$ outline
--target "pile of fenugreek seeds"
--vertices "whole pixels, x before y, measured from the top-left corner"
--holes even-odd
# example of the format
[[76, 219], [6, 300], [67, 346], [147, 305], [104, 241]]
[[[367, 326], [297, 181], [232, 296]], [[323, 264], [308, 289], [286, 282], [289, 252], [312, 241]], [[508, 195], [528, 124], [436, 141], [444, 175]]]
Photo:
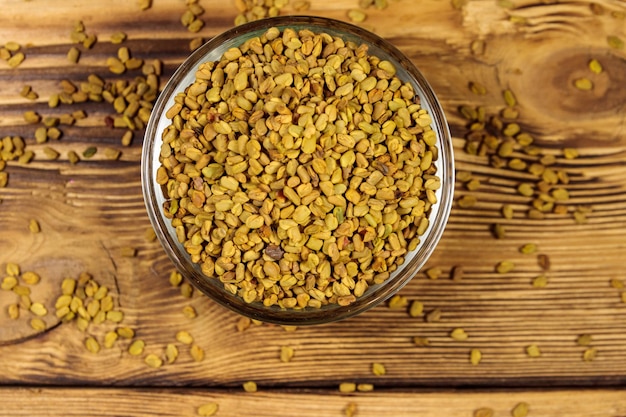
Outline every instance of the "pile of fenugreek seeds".
[[172, 122], [164, 131], [156, 182], [162, 186], [167, 200], [163, 209], [193, 262], [200, 264], [203, 274], [220, 280], [228, 292], [239, 296], [246, 302], [286, 308], [318, 308], [328, 304], [350, 305], [372, 285], [384, 282], [404, 261], [406, 253], [415, 249], [429, 224], [428, 217], [441, 184], [434, 163], [439, 156], [429, 114], [422, 107], [411, 84], [399, 80], [393, 63], [368, 54], [368, 48], [325, 33], [301, 30], [269, 28], [265, 33], [225, 52], [219, 62], [201, 63], [194, 82], [175, 97], [175, 103], [165, 114]]

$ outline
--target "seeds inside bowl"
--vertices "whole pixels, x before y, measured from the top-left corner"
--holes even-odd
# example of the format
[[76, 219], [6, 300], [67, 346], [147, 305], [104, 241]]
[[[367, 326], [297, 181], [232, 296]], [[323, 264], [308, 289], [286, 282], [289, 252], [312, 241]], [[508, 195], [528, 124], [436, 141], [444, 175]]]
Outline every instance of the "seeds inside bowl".
[[307, 307], [318, 308], [327, 304], [350, 305], [372, 285], [382, 283], [405, 261], [406, 254], [416, 248], [429, 225], [429, 216], [441, 183], [434, 164], [439, 155], [430, 115], [421, 106], [412, 85], [399, 79], [394, 64], [369, 54], [367, 47], [324, 33], [302, 30], [270, 28], [263, 34], [225, 52], [219, 62], [204, 62], [199, 66], [194, 82], [175, 98], [166, 115], [172, 122], [164, 131], [156, 179], [167, 199], [163, 208], [185, 250], [206, 276], [218, 278], [227, 290], [249, 303], [261, 302], [266, 306], [300, 309]]

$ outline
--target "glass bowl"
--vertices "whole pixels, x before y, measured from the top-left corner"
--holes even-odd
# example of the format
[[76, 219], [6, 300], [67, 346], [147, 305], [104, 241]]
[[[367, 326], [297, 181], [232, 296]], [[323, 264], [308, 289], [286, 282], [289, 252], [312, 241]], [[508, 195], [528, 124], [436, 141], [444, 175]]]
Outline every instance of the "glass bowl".
[[[285, 325], [306, 325], [326, 323], [354, 316], [371, 308], [392, 296], [411, 280], [430, 257], [441, 237], [448, 219], [453, 199], [454, 179], [454, 160], [450, 132], [441, 106], [431, 87], [413, 63], [391, 44], [374, 34], [356, 26], [332, 19], [304, 16], [289, 16], [265, 19], [238, 26], [215, 37], [195, 51], [176, 71], [158, 98], [147, 126], [143, 147], [141, 172], [143, 192], [148, 214], [157, 236], [169, 256], [183, 276], [214, 301], [242, 315], [261, 321]], [[324, 305], [320, 308], [282, 309], [276, 305], [267, 307], [261, 302], [246, 303], [242, 298], [227, 291], [218, 278], [205, 276], [198, 264], [193, 262], [183, 246], [178, 240], [170, 219], [165, 216], [163, 208], [166, 198], [163, 187], [156, 182], [157, 169], [161, 166], [159, 159], [163, 132], [172, 122], [164, 115], [174, 103], [174, 97], [195, 81], [195, 72], [201, 63], [208, 61], [219, 61], [225, 51], [230, 48], [239, 46], [249, 39], [260, 36], [273, 26], [281, 30], [291, 28], [295, 30], [308, 29], [316, 33], [324, 32], [344, 40], [367, 45], [369, 54], [391, 62], [396, 66], [396, 76], [402, 81], [411, 83], [423, 109], [428, 112], [432, 120], [431, 127], [436, 134], [438, 157], [434, 162], [441, 185], [435, 192], [437, 201], [431, 208], [429, 225], [416, 248], [406, 254], [404, 263], [395, 270], [386, 281], [370, 286], [363, 295], [347, 306], [335, 304]]]

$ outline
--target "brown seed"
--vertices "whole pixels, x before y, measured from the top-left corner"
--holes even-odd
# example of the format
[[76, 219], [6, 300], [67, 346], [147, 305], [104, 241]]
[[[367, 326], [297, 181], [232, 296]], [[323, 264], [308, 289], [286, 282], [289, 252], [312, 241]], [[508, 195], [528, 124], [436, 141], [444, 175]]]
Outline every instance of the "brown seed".
[[200, 362], [204, 360], [205, 355], [204, 350], [197, 345], [192, 345], [190, 349], [190, 354], [192, 357], [196, 362]]
[[440, 321], [441, 317], [441, 310], [439, 309], [435, 309], [431, 311], [425, 316], [425, 321], [431, 323]]
[[451, 273], [451, 279], [454, 281], [460, 281], [463, 279], [464, 271], [463, 266], [459, 265], [457, 265], [452, 268]]
[[494, 410], [490, 408], [484, 407], [474, 410], [473, 416], [476, 417], [493, 417], [494, 415]]
[[538, 256], [537, 254], [537, 262], [541, 269], [545, 271], [550, 270], [551, 263], [549, 258], [548, 255], [543, 254], [539, 254]]
[[430, 342], [427, 337], [417, 337], [417, 336], [412, 339], [414, 345], [422, 347], [423, 346], [427, 346], [431, 343]]

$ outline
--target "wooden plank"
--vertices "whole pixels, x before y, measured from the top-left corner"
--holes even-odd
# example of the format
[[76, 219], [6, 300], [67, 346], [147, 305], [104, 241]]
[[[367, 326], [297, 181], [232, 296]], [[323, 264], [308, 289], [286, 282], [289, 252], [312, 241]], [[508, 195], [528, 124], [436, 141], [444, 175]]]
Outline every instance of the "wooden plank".
[[86, 388], [82, 389], [18, 388], [0, 388], [0, 400], [4, 406], [0, 409], [0, 416], [14, 417], [25, 416], [121, 416], [195, 416], [199, 406], [209, 403], [217, 403], [218, 409], [215, 415], [221, 417], [251, 415], [260, 417], [303, 416], [343, 416], [348, 404], [354, 404], [356, 408], [355, 416], [363, 417], [384, 415], [433, 417], [437, 416], [468, 417], [480, 408], [490, 408], [495, 417], [510, 416], [513, 408], [523, 402], [528, 404], [528, 416], [551, 417], [567, 416], [576, 417], [620, 417], [626, 415], [626, 396], [624, 391], [613, 390], [561, 391], [470, 392], [458, 391], [439, 392], [405, 391], [362, 393], [349, 395], [320, 391], [260, 391], [256, 393], [245, 393], [241, 391], [218, 391], [195, 389], [102, 389]]
[[[158, 243], [144, 241], [144, 230], [149, 227], [141, 193], [139, 162], [142, 140], [140, 131], [129, 149], [118, 145], [123, 131], [106, 128], [104, 118], [114, 113], [110, 105], [95, 102], [84, 105], [89, 117], [70, 127], [62, 126], [63, 138], [50, 144], [62, 154], [58, 161], [47, 161], [33, 139], [35, 126], [24, 123], [21, 113], [32, 108], [44, 115], [60, 115], [83, 106], [46, 107], [47, 97], [58, 90], [61, 77], [81, 82], [93, 71], [113, 81], [103, 62], [118, 49], [107, 41], [110, 34], [120, 29], [128, 33], [130, 48], [137, 57], [165, 60], [165, 80], [186, 55], [190, 35], [176, 20], [184, 7], [179, 1], [159, 1], [151, 10], [141, 14], [133, 2], [119, 0], [106, 3], [116, 16], [103, 13], [101, 3], [60, 0], [51, 6], [33, 7], [33, 2], [11, 1], [0, 18], [0, 39], [23, 43], [28, 59], [15, 71], [0, 62], [0, 135], [22, 135], [37, 155], [29, 166], [8, 163], [9, 187], [0, 190], [0, 266], [13, 261], [43, 277], [31, 295], [53, 312], [62, 279], [88, 270], [101, 285], [108, 285], [125, 314], [124, 325], [137, 329], [137, 337], [146, 342], [146, 353], [161, 355], [178, 330], [188, 330], [207, 354], [203, 363], [194, 362], [183, 344], [178, 362], [153, 371], [138, 357], [128, 356], [126, 340], [94, 356], [82, 346], [86, 336], [72, 323], [61, 323], [50, 313], [45, 319], [49, 329], [38, 334], [29, 327], [30, 315], [25, 312], [19, 320], [9, 320], [6, 306], [17, 301], [11, 293], [0, 292], [0, 383], [52, 385], [200, 385], [234, 387], [249, 379], [274, 387], [332, 387], [345, 379], [385, 386], [520, 386], [626, 384], [626, 306], [608, 280], [624, 280], [623, 259], [626, 254], [626, 176], [623, 102], [624, 52], [606, 47], [606, 35], [625, 35], [616, 18], [592, 16], [586, 3], [533, 6], [509, 12], [492, 1], [472, 1], [460, 12], [445, 2], [425, 2], [416, 9], [410, 0], [398, 1], [385, 11], [372, 11], [366, 23], [401, 49], [422, 69], [444, 104], [453, 131], [458, 169], [472, 172], [482, 183], [475, 206], [466, 210], [455, 206], [444, 238], [428, 265], [442, 268], [443, 277], [432, 281], [419, 274], [400, 294], [424, 303], [426, 313], [441, 308], [443, 318], [434, 324], [382, 306], [345, 322], [287, 332], [276, 326], [254, 326], [242, 333], [235, 329], [239, 317], [198, 295], [186, 300], [166, 282], [172, 266]], [[523, 125], [571, 177], [569, 206], [593, 206], [588, 223], [579, 225], [569, 216], [548, 215], [545, 220], [528, 220], [523, 214], [529, 200], [515, 193], [516, 184], [529, 179], [527, 174], [489, 167], [488, 160], [463, 153], [465, 126], [456, 108], [461, 104], [484, 105], [491, 114], [502, 108], [501, 89], [511, 88], [517, 93]], [[73, 20], [83, 19], [88, 31], [102, 37], [75, 67], [65, 60]], [[201, 33], [206, 39], [230, 27], [236, 11], [228, 2], [207, 2], [207, 28]], [[570, 85], [593, 56], [606, 66], [590, 98]], [[520, 255], [518, 247], [531, 241], [552, 260], [547, 288], [532, 288], [531, 279], [543, 273], [534, 255]], [[81, 153], [90, 146], [119, 148], [123, 151], [120, 161], [107, 161], [102, 152], [74, 166], [66, 162], [69, 149]], [[344, 19], [352, 0], [314, 3], [310, 13]], [[578, 335], [591, 333], [598, 357], [591, 363], [581, 360], [585, 348], [575, 343]], [[41, 97], [33, 104], [18, 96], [23, 84], [31, 84]], [[507, 238], [495, 241], [488, 231], [496, 221], [507, 225]], [[483, 83], [490, 93], [482, 98], [471, 94], [466, 85], [471, 80]], [[470, 55], [470, 41], [479, 38], [488, 41], [484, 56]], [[293, 346], [297, 352], [292, 363], [280, 363], [279, 350], [284, 345]], [[516, 263], [515, 271], [502, 276], [494, 271], [495, 264], [506, 259]], [[531, 24], [517, 27], [506, 19], [515, 12], [525, 15]], [[459, 326], [470, 335], [466, 342], [453, 341], [448, 333]], [[99, 340], [116, 325], [109, 323], [88, 329]], [[372, 362], [385, 363], [388, 375], [379, 378], [370, 373]], [[581, 156], [573, 161], [561, 157], [562, 147], [577, 147]], [[515, 217], [505, 222], [499, 213], [503, 203], [513, 204]], [[480, 349], [484, 359], [478, 367], [469, 364], [469, 350]], [[200, 316], [192, 321], [182, 316], [181, 309], [193, 304]], [[28, 219], [38, 219], [43, 231], [36, 235], [28, 233]], [[543, 356], [529, 359], [524, 348], [537, 343]], [[463, 281], [448, 279], [451, 268], [464, 267]], [[419, 348], [411, 343], [414, 336], [427, 337], [431, 345]], [[126, 246], [139, 250], [136, 258], [121, 256]], [[607, 11], [623, 11], [623, 5], [606, 1]], [[458, 183], [457, 197], [470, 193]]]

